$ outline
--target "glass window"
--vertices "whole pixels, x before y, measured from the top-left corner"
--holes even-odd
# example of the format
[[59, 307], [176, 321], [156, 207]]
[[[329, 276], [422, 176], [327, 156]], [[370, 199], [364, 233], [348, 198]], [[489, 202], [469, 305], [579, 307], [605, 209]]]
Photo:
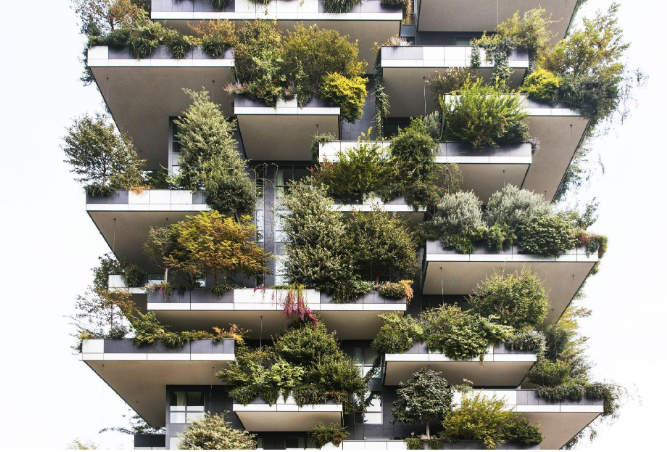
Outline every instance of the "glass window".
[[176, 437], [170, 437], [169, 440], [169, 449], [172, 450], [177, 450], [179, 449], [178, 446], [180, 442], [180, 438]]
[[186, 417], [185, 412], [173, 412], [173, 410], [170, 414], [170, 423], [185, 423], [186, 421]]
[[172, 391], [170, 395], [170, 416], [169, 414], [170, 423], [189, 423], [202, 416], [204, 412], [205, 408], [204, 393], [201, 391]]
[[459, 37], [455, 38], [455, 45], [458, 46], [470, 46], [471, 44], [471, 38], [465, 37]]
[[203, 392], [199, 391], [187, 391], [187, 403], [188, 411], [193, 410], [200, 411], [204, 411], [204, 405]]
[[305, 438], [291, 438], [287, 437], [289, 438], [285, 438], [285, 446], [286, 450], [295, 449], [304, 449], [305, 447]]
[[382, 424], [382, 413], [365, 413], [364, 418], [364, 423], [367, 424]]
[[257, 437], [256, 440], [256, 449], [258, 450], [262, 450], [264, 449], [264, 445], [263, 438], [259, 437]]

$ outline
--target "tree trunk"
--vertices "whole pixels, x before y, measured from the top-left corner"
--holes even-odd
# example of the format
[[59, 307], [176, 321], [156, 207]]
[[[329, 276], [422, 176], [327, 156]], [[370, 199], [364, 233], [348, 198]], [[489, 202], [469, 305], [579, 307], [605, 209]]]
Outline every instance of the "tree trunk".
[[168, 277], [169, 267], [165, 267], [164, 276], [164, 281], [165, 283], [168, 282]]
[[426, 430], [426, 434], [427, 440], [430, 439], [430, 433], [429, 422], [428, 418], [425, 422]]

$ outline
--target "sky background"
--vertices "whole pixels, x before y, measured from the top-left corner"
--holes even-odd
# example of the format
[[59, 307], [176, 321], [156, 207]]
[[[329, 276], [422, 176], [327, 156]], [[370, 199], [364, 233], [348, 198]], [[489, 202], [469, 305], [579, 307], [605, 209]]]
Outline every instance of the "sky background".
[[[93, 281], [90, 269], [98, 263], [97, 257], [110, 250], [85, 211], [85, 194], [63, 161], [60, 140], [73, 117], [102, 110], [102, 99], [94, 87], [84, 87], [78, 80], [83, 66], [78, 60], [84, 43], [68, 0], [35, 0], [27, 2], [3, 0], [0, 30], [0, 153], [3, 163], [0, 168], [0, 276], [1, 286], [0, 336], [4, 349], [0, 380], [5, 408], [0, 411], [3, 430], [1, 449], [62, 449], [76, 437], [93, 441], [105, 448], [132, 449], [132, 437], [113, 433], [97, 434], [101, 428], [124, 425], [125, 404], [101, 379], [72, 353], [72, 329], [66, 316], [73, 314], [74, 299]], [[581, 200], [598, 199], [600, 218], [592, 230], [609, 236], [609, 251], [603, 260], [599, 274], [589, 279], [582, 305], [593, 310], [593, 317], [582, 321], [582, 332], [589, 337], [589, 354], [597, 364], [593, 370], [595, 379], [615, 381], [627, 387], [633, 395], [615, 425], [601, 427], [595, 443], [582, 443], [579, 448], [603, 450], [636, 448], [644, 440], [643, 448], [655, 446], [662, 431], [667, 392], [662, 388], [665, 365], [661, 353], [665, 347], [666, 297], [661, 285], [665, 280], [665, 265], [661, 250], [660, 231], [664, 229], [665, 209], [658, 201], [664, 196], [659, 187], [665, 182], [667, 159], [660, 131], [664, 131], [664, 64], [654, 40], [661, 33], [667, 8], [663, 2], [643, 0], [621, 1], [620, 24], [632, 46], [628, 53], [629, 67], [639, 67], [650, 76], [647, 87], [636, 92], [638, 104], [629, 119], [604, 139], [595, 141], [595, 149], [602, 157], [605, 173], [578, 194]], [[610, 1], [590, 0], [578, 17], [609, 7]]]

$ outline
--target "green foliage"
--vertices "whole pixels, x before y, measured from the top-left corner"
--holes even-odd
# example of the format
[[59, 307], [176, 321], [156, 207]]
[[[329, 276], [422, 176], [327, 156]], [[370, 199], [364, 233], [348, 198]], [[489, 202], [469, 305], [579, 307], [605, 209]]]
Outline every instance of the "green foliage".
[[404, 280], [398, 283], [386, 283], [375, 287], [380, 295], [386, 298], [397, 299], [401, 299], [407, 297], [409, 302], [411, 297], [408, 293], [409, 289], [411, 292], [411, 287], [412, 281]]
[[221, 277], [227, 280], [239, 274], [249, 277], [262, 278], [264, 273], [268, 272], [266, 264], [270, 258], [270, 254], [265, 252], [263, 248], [254, 243], [253, 239], [256, 235], [255, 226], [251, 224], [251, 217], [243, 216], [238, 223], [230, 218], [223, 218], [217, 211], [201, 212], [198, 216], [187, 216], [186, 219], [171, 226], [174, 230], [176, 235], [176, 247], [166, 260], [169, 267], [176, 268], [195, 279], [202, 275], [213, 275], [216, 287]]
[[381, 0], [381, 5], [383, 6], [387, 6], [392, 7], [392, 6], [396, 7], [400, 6], [404, 9], [410, 4], [409, 0]]
[[320, 91], [320, 96], [324, 99], [340, 107], [341, 117], [349, 122], [354, 122], [362, 117], [365, 98], [367, 94], [365, 78], [357, 76], [350, 78], [344, 76], [336, 72], [329, 73], [324, 77]]
[[547, 386], [551, 387], [561, 385], [569, 380], [571, 367], [567, 362], [557, 361], [542, 360], [534, 365], [526, 374], [532, 383], [541, 386]]
[[381, 278], [388, 280], [406, 279], [417, 270], [417, 261], [412, 233], [406, 223], [393, 214], [381, 210], [377, 208], [370, 212], [353, 212], [347, 223], [347, 234], [346, 248], [355, 268], [355, 273], [366, 279], [374, 280], [378, 285]]
[[187, 52], [193, 48], [193, 39], [187, 35], [182, 35], [175, 30], [169, 29], [164, 30], [163, 41], [168, 48], [172, 56], [177, 59], [181, 59], [187, 57]]
[[440, 105], [443, 113], [446, 126], [446, 135], [449, 140], [459, 140], [471, 143], [474, 148], [489, 146], [497, 147], [501, 143], [522, 142], [528, 141], [527, 124], [527, 112], [518, 93], [514, 92], [504, 93], [502, 85], [496, 87], [484, 84], [480, 79], [475, 82], [467, 81], [461, 89], [454, 92], [454, 96], [447, 98], [440, 96]]
[[161, 165], [159, 169], [145, 172], [143, 184], [147, 186], [151, 189], [168, 189], [172, 188], [169, 175], [168, 169]]
[[311, 157], [314, 163], [319, 161], [319, 152], [320, 144], [330, 143], [336, 141], [335, 135], [329, 132], [321, 134], [315, 134], [311, 143]]
[[317, 448], [320, 449], [330, 441], [334, 446], [339, 447], [342, 442], [349, 437], [349, 433], [346, 428], [336, 423], [326, 425], [318, 421], [317, 426], [309, 430], [308, 435], [314, 441]]
[[450, 94], [463, 88], [468, 81], [477, 79], [475, 71], [465, 68], [446, 68], [441, 71], [437, 71], [427, 77], [426, 82], [428, 90], [438, 98], [447, 94]]
[[547, 103], [553, 106], [559, 102], [559, 89], [563, 82], [562, 78], [552, 72], [542, 68], [538, 68], [525, 79], [521, 87], [521, 91], [527, 93], [529, 98], [539, 102]]
[[506, 338], [504, 344], [506, 348], [510, 350], [529, 351], [534, 351], [539, 357], [544, 355], [546, 352], [546, 339], [544, 333], [539, 331], [524, 331], [520, 332], [516, 332]]
[[225, 53], [235, 42], [234, 30], [234, 26], [229, 20], [211, 20], [196, 26], [190, 25], [191, 28], [200, 38], [202, 48], [206, 54], [212, 58], [223, 58]]
[[405, 438], [404, 441], [405, 442], [407, 446], [407, 450], [422, 450], [424, 449], [423, 444], [424, 441], [420, 438]]
[[255, 450], [257, 443], [254, 436], [247, 431], [233, 428], [231, 424], [225, 420], [229, 413], [225, 411], [221, 414], [214, 414], [206, 413], [203, 417], [190, 422], [185, 427], [182, 433], [177, 434], [180, 440], [178, 447], [181, 450]]
[[482, 220], [481, 201], [471, 192], [458, 192], [444, 195], [438, 204], [429, 225], [428, 238], [441, 240], [444, 246], [456, 248], [459, 252], [468, 253], [474, 251], [474, 242], [483, 238], [482, 229], [484, 225]]
[[[364, 73], [365, 63], [358, 61], [358, 47], [356, 42], [350, 42], [347, 36], [342, 36], [335, 30], [321, 29], [315, 25], [306, 28], [301, 24], [297, 24], [294, 31], [289, 31], [284, 41], [283, 71], [288, 74], [289, 82], [294, 85], [299, 105], [305, 105], [315, 93], [319, 92], [329, 73], [335, 73], [348, 79], [355, 79]], [[353, 98], [359, 98], [359, 94], [346, 94], [342, 97]], [[337, 90], [344, 91], [341, 85]], [[365, 98], [365, 91], [361, 99]]]
[[392, 139], [391, 154], [392, 160], [398, 172], [399, 190], [406, 193], [406, 201], [410, 197], [410, 203], [413, 207], [422, 206], [433, 206], [436, 202], [430, 198], [428, 188], [423, 195], [416, 194], [424, 187], [433, 187], [433, 198], [437, 198], [440, 193], [435, 189], [438, 176], [435, 161], [435, 151], [437, 144], [429, 134], [427, 129], [421, 119], [413, 117], [408, 128], [400, 129]]
[[88, 36], [99, 36], [107, 34], [121, 28], [126, 28], [135, 27], [148, 22], [148, 12], [146, 6], [131, 0], [72, 0], [72, 8], [79, 17], [81, 33]]
[[248, 174], [249, 171], [245, 162], [238, 153], [236, 141], [233, 137], [234, 123], [230, 123], [222, 114], [218, 105], [210, 101], [208, 91], [197, 92], [186, 90], [192, 99], [192, 103], [184, 113], [181, 119], [174, 120], [178, 128], [175, 138], [180, 142], [181, 156], [179, 173], [175, 178], [176, 184], [193, 191], [203, 186], [207, 203], [222, 214], [237, 217], [254, 214], [255, 202], [255, 187]]
[[360, 0], [323, 0], [324, 11], [330, 13], [345, 13], [349, 12], [352, 8], [354, 6], [360, 2]]
[[504, 341], [513, 331], [512, 327], [496, 324], [479, 314], [463, 312], [460, 307], [451, 305], [439, 307], [422, 311], [422, 318], [425, 339], [429, 350], [442, 352], [451, 359], [470, 359], [479, 357], [482, 361], [489, 347]]
[[511, 227], [504, 223], [498, 223], [500, 224], [495, 224], [488, 229], [487, 238], [488, 245], [491, 250], [501, 251], [506, 249], [516, 242], [516, 235]]
[[542, 195], [508, 184], [501, 190], [491, 195], [487, 207], [485, 214], [486, 222], [491, 225], [505, 224], [515, 231], [519, 228], [526, 226], [531, 221], [552, 213], [552, 208]]
[[346, 232], [341, 213], [334, 209], [333, 199], [327, 197], [325, 188], [307, 179], [290, 184], [288, 195], [283, 198], [282, 203], [287, 212], [280, 214], [287, 240], [285, 248], [286, 257], [284, 271], [285, 277], [292, 283], [324, 291], [330, 294], [337, 294], [340, 300], [340, 287], [343, 282], [354, 280], [352, 267], [342, 250]]
[[143, 59], [152, 56], [158, 46], [162, 41], [166, 31], [165, 27], [160, 23], [151, 21], [144, 25], [131, 30], [128, 42], [132, 55], [139, 59]]
[[426, 116], [424, 116], [422, 120], [427, 132], [436, 142], [440, 141], [442, 128], [442, 123], [441, 116], [440, 112], [436, 110], [432, 113]]
[[331, 196], [344, 202], [353, 202], [359, 198], [374, 192], [383, 192], [394, 178], [395, 174], [393, 167], [389, 165], [389, 157], [379, 143], [359, 139], [358, 144], [345, 152], [339, 152], [337, 163], [323, 162], [314, 172], [314, 177], [326, 186], [328, 192]]
[[216, 296], [221, 297], [226, 293], [232, 290], [241, 288], [239, 285], [235, 284], [220, 284], [215, 286], [210, 289], [212, 293], [214, 293]]
[[157, 266], [165, 269], [164, 276], [164, 281], [167, 282], [170, 265], [169, 256], [176, 250], [178, 236], [177, 231], [173, 228], [168, 226], [166, 227], [151, 227], [149, 230], [148, 239], [143, 246], [143, 252]]
[[145, 161], [139, 158], [129, 138], [116, 132], [113, 124], [109, 124], [107, 116], [98, 114], [93, 117], [86, 115], [74, 120], [73, 125], [67, 128], [67, 134], [62, 138], [65, 143], [61, 146], [66, 155], [64, 162], [72, 166], [71, 172], [79, 176], [76, 180], [87, 185], [87, 191], [94, 195], [110, 195], [115, 189], [128, 189], [141, 185], [142, 179], [142, 171]]
[[223, 9], [228, 6], [232, 3], [232, 0], [210, 0], [213, 7], [217, 9]]
[[443, 423], [444, 428], [441, 434], [449, 441], [477, 440], [482, 442], [485, 449], [496, 449], [501, 443], [508, 441], [532, 444], [540, 443], [544, 439], [540, 433], [539, 423], [531, 427], [528, 422], [520, 418], [519, 414], [506, 408], [504, 400], [495, 397], [488, 397], [478, 392], [473, 394], [464, 393], [460, 406], [448, 413]]
[[415, 340], [421, 340], [424, 332], [420, 323], [409, 315], [402, 316], [395, 313], [381, 314], [378, 316], [385, 322], [371, 344], [372, 349], [380, 353], [402, 353], [411, 348]]
[[440, 373], [426, 367], [415, 372], [411, 378], [396, 391], [396, 399], [391, 412], [394, 418], [391, 423], [400, 422], [412, 424], [421, 422], [425, 424], [427, 439], [430, 439], [429, 421], [433, 419], [444, 419], [452, 409], [453, 393], [447, 381]]
[[485, 279], [466, 300], [472, 305], [472, 311], [486, 317], [495, 316], [500, 324], [511, 326], [517, 329], [523, 329], [529, 327], [536, 327], [542, 324], [549, 310], [549, 304], [543, 284], [539, 277], [528, 268], [524, 268], [520, 273], [516, 272], [507, 274], [496, 272]]
[[543, 256], [559, 256], [565, 252], [574, 248], [576, 244], [575, 230], [572, 224], [561, 216], [555, 215], [545, 215], [527, 223], [519, 232], [519, 246], [520, 252], [528, 254], [535, 254]]
[[283, 39], [274, 22], [259, 20], [252, 22], [247, 22], [237, 32], [234, 44], [234, 60], [236, 76], [239, 81], [246, 84], [245, 93], [249, 98], [261, 100], [269, 106], [276, 106], [277, 101], [284, 93], [286, 78], [281, 72], [281, 68], [283, 60]]

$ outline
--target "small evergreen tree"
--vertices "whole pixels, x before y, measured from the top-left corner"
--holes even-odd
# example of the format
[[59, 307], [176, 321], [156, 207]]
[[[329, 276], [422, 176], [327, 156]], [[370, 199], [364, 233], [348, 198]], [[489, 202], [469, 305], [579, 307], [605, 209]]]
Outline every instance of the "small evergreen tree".
[[251, 450], [255, 449], [257, 444], [254, 435], [244, 430], [236, 429], [232, 427], [231, 423], [226, 421], [227, 411], [220, 414], [213, 414], [207, 413], [202, 417], [194, 421], [187, 424], [183, 432], [178, 434], [180, 441], [178, 446], [180, 450]]
[[429, 421], [438, 419], [442, 420], [452, 410], [453, 392], [447, 381], [440, 373], [425, 367], [414, 373], [410, 380], [396, 391], [397, 398], [391, 411], [394, 418], [391, 423], [400, 422], [411, 424], [422, 422], [425, 424], [427, 439], [430, 439]]

